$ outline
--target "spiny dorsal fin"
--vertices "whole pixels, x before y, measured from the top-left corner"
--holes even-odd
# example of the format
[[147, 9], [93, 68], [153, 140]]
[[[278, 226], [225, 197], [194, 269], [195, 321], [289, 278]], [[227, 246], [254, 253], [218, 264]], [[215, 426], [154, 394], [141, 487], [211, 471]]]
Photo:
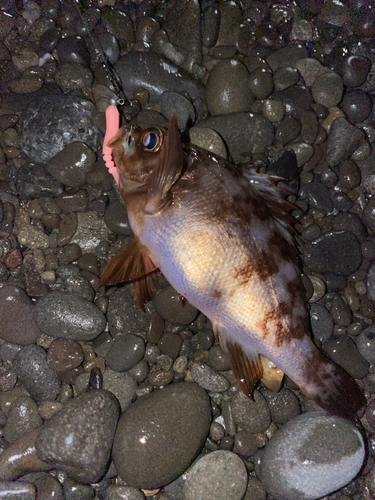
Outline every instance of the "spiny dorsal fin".
[[228, 352], [233, 373], [235, 376], [240, 388], [245, 395], [252, 397], [256, 385], [263, 375], [263, 368], [260, 360], [259, 355], [256, 351], [247, 349], [245, 352], [242, 346], [231, 338], [225, 329], [214, 324], [214, 333], [216, 338], [219, 339], [221, 345], [224, 351]]
[[169, 193], [172, 187], [181, 175], [183, 168], [183, 150], [180, 135], [177, 124], [177, 117], [174, 111], [171, 117], [169, 126], [163, 146], [161, 158], [157, 168], [153, 172], [149, 181], [149, 195], [145, 210], [146, 214], [154, 214], [160, 210], [166, 204], [169, 199]]
[[135, 238], [131, 242], [124, 246], [116, 256], [111, 259], [99, 281], [98, 288], [102, 286], [113, 285], [122, 282], [133, 281], [138, 305], [144, 310], [144, 304], [154, 296], [158, 289], [158, 284], [156, 275], [154, 272], [159, 266], [150, 255], [147, 248], [140, 242], [139, 238]]

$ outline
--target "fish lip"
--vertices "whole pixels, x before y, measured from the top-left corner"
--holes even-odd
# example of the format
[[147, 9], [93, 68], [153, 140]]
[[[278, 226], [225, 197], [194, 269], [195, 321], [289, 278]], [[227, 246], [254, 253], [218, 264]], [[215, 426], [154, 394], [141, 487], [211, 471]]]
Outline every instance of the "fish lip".
[[125, 134], [123, 140], [123, 144], [124, 152], [127, 156], [127, 154], [131, 154], [134, 152], [135, 146], [134, 139], [133, 141], [132, 134], [134, 127], [131, 125], [127, 125], [125, 130]]

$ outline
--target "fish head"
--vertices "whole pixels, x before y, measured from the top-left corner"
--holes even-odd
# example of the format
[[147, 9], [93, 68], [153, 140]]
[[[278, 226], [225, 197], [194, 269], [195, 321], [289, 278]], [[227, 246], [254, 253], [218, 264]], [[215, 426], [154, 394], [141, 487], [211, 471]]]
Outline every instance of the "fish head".
[[141, 129], [135, 126], [128, 124], [121, 127], [115, 137], [108, 142], [108, 147], [112, 148], [113, 160], [119, 171], [121, 187], [124, 192], [132, 192], [148, 186], [150, 177], [165, 159], [166, 153], [171, 147], [171, 136], [175, 137], [177, 128], [177, 116], [173, 114], [168, 128], [156, 127], [145, 129]]

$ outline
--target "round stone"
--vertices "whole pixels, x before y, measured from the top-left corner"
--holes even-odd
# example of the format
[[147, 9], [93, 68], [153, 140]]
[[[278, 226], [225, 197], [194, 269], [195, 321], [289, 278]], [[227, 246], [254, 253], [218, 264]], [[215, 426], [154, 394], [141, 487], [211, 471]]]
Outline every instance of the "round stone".
[[153, 489], [158, 488], [172, 481], [182, 474], [192, 462], [202, 448], [209, 431], [211, 412], [207, 393], [197, 385], [192, 383], [177, 383], [143, 397], [128, 407], [121, 417], [116, 432], [113, 449], [113, 460], [119, 474], [130, 486], [146, 489]]
[[200, 458], [189, 470], [183, 488], [183, 496], [185, 500], [209, 500], [213, 498], [216, 500], [241, 500], [246, 490], [247, 482], [247, 472], [243, 461], [235, 454], [229, 451], [218, 450]]
[[316, 499], [335, 491], [346, 484], [357, 474], [361, 467], [365, 456], [363, 439], [358, 429], [347, 421], [335, 416], [330, 416], [323, 412], [310, 412], [298, 416], [287, 423], [273, 435], [263, 452], [258, 454], [257, 473], [265, 490], [277, 500], [299, 500], [303, 499], [310, 500]]
[[198, 310], [184, 299], [173, 287], [169, 285], [158, 292], [153, 300], [156, 311], [167, 321], [174, 324], [185, 325], [192, 323], [198, 314]]
[[145, 351], [145, 343], [142, 337], [132, 334], [128, 334], [122, 336], [113, 343], [108, 352], [106, 359], [108, 366], [113, 370], [119, 372], [124, 372], [132, 368], [143, 359]]
[[317, 77], [312, 87], [312, 92], [314, 99], [316, 103], [321, 104], [329, 108], [336, 106], [342, 99], [343, 87], [343, 83], [341, 77], [337, 73], [333, 72], [329, 72]]
[[132, 231], [129, 223], [127, 211], [125, 205], [118, 200], [116, 200], [108, 206], [105, 212], [104, 216], [104, 220], [106, 224], [109, 229], [117, 234], [128, 236], [132, 236]]
[[232, 406], [233, 417], [237, 425], [250, 432], [255, 433], [264, 432], [269, 426], [271, 422], [270, 410], [269, 409], [266, 401], [259, 391], [255, 390], [254, 393], [254, 401], [240, 391], [233, 397]]
[[81, 142], [72, 142], [66, 146], [52, 158], [49, 161], [47, 165], [47, 169], [50, 174], [58, 180], [67, 186], [76, 188], [83, 186], [86, 182], [86, 176], [96, 161], [96, 155], [90, 147]]

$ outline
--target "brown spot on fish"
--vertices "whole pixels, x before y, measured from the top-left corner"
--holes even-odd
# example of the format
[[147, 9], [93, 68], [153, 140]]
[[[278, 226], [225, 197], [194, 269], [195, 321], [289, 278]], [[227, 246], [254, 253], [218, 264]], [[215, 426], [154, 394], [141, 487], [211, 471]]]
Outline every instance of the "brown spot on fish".
[[222, 292], [218, 291], [220, 290], [214, 289], [211, 295], [212, 295], [213, 299], [214, 298], [220, 299], [222, 296]]
[[292, 261], [296, 262], [297, 258], [297, 253], [295, 245], [292, 243], [287, 241], [283, 235], [279, 231], [275, 230], [269, 240], [269, 245], [277, 251], [281, 258], [286, 262]]
[[266, 313], [262, 320], [259, 321], [257, 325], [262, 332], [264, 337], [266, 337], [271, 334], [274, 336], [275, 345], [280, 348], [285, 342], [289, 344], [292, 340], [301, 338], [305, 335], [306, 329], [305, 321], [301, 321], [301, 324], [292, 327], [288, 327], [288, 323], [292, 322], [293, 304], [283, 301], [281, 301], [275, 309]]
[[250, 256], [248, 256], [244, 265], [238, 268], [236, 268], [234, 273], [233, 274], [233, 278], [238, 281], [238, 286], [243, 286], [247, 284], [253, 275], [254, 268], [253, 263], [253, 262]]

